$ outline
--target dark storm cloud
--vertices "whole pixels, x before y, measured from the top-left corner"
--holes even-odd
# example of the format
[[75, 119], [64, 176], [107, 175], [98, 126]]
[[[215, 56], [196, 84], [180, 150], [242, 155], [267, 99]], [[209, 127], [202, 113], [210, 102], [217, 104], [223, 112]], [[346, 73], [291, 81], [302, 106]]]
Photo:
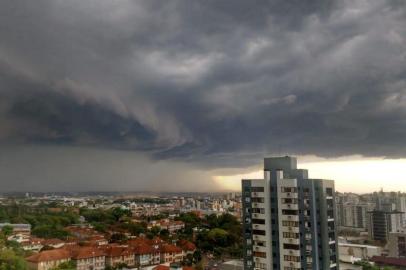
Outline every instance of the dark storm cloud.
[[329, 157], [357, 154], [368, 156], [406, 157], [406, 55], [405, 4], [401, 1], [285, 1], [124, 1], [84, 0], [78, 1], [39, 0], [35, 1], [1, 1], [0, 7], [0, 139], [4, 142], [40, 143], [147, 151], [156, 159], [177, 159], [211, 167], [251, 165], [264, 155], [285, 152], [302, 155], [307, 154]]

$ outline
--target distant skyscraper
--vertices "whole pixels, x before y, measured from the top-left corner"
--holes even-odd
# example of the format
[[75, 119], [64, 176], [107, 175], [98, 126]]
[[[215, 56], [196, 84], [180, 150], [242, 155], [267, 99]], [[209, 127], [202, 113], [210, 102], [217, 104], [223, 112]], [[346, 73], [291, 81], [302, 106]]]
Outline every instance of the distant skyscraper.
[[334, 182], [330, 180], [309, 179], [307, 170], [297, 169], [297, 159], [292, 157], [279, 157], [275, 158], [265, 158], [264, 163], [264, 179], [242, 181], [243, 220], [244, 226], [244, 269], [290, 270], [309, 269], [319, 270], [338, 269], [338, 251], [335, 218], [335, 197]]
[[337, 226], [360, 229], [364, 229], [366, 230], [369, 226], [369, 212], [374, 210], [375, 204], [371, 203], [361, 202], [337, 202], [337, 212], [336, 214], [337, 220], [336, 222]]
[[370, 212], [370, 218], [368, 232], [371, 240], [381, 241], [385, 242], [388, 241], [388, 237], [390, 232], [397, 232], [402, 229], [400, 223], [399, 225], [399, 220], [401, 220], [402, 212], [393, 210], [383, 211], [385, 210], [375, 210]]

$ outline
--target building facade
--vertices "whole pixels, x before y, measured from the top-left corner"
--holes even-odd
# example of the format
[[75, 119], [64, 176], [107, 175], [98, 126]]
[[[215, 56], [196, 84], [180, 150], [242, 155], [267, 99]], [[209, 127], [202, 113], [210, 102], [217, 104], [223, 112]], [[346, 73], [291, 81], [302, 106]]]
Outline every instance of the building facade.
[[398, 232], [401, 228], [398, 222], [403, 213], [402, 212], [394, 211], [375, 210], [370, 212], [369, 213], [369, 226], [368, 233], [371, 240], [377, 241], [388, 242], [389, 232]]
[[388, 257], [402, 258], [406, 258], [406, 232], [391, 232], [393, 233], [389, 233], [388, 248]]
[[334, 182], [330, 180], [309, 179], [307, 170], [297, 169], [297, 160], [292, 157], [280, 157], [276, 158], [265, 158], [264, 163], [264, 179], [242, 180], [243, 217], [244, 229], [244, 269], [266, 269], [279, 270], [314, 269], [338, 269], [338, 252], [335, 217], [335, 197]]
[[355, 202], [357, 203], [349, 202], [337, 202], [337, 225], [339, 226], [358, 229], [367, 230], [369, 226], [369, 212], [375, 209], [375, 205], [372, 203], [366, 203]]

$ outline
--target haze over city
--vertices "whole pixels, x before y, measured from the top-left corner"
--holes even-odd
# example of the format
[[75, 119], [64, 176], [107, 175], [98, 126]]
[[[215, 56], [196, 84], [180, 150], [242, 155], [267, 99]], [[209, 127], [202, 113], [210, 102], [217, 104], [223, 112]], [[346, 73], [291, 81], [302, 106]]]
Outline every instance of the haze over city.
[[299, 167], [310, 169], [310, 177], [334, 179], [337, 191], [371, 192], [383, 188], [387, 191], [406, 191], [404, 183], [406, 172], [406, 42], [406, 9], [404, 1], [386, 0], [356, 1], [284, 1], [184, 1], [23, 0], [21, 1], [0, 1], [0, 191], [138, 191], [211, 191], [240, 190], [241, 178], [262, 176], [262, 159], [269, 156], [298, 155]]

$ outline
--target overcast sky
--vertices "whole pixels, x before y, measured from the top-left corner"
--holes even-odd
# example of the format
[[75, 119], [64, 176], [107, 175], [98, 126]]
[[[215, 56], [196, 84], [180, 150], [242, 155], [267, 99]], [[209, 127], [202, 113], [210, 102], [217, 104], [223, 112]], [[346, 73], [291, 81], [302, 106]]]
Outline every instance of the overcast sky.
[[[240, 175], [259, 171], [264, 156], [283, 154], [297, 155], [305, 168], [307, 162], [314, 174], [339, 179], [338, 188], [352, 190], [344, 181], [352, 180], [367, 181], [370, 175], [385, 177], [385, 171], [379, 170], [354, 178], [352, 171], [333, 167], [336, 160], [353, 167], [355, 160], [377, 165], [406, 166], [406, 27], [406, 2], [402, 0], [311, 0], [307, 1], [291, 0], [200, 0], [147, 0], [143, 1], [121, 0], [7, 0], [0, 3], [0, 190], [9, 190], [210, 190], [238, 188]], [[405, 172], [391, 169], [397, 174], [390, 178], [394, 187], [406, 179]], [[234, 185], [224, 184], [221, 179], [232, 177]], [[380, 188], [379, 183], [364, 188]]]

